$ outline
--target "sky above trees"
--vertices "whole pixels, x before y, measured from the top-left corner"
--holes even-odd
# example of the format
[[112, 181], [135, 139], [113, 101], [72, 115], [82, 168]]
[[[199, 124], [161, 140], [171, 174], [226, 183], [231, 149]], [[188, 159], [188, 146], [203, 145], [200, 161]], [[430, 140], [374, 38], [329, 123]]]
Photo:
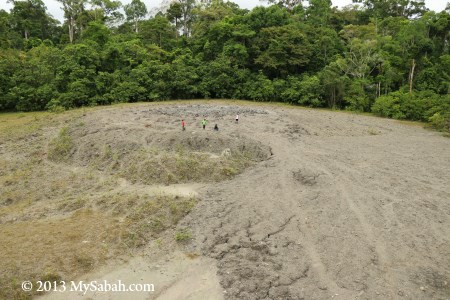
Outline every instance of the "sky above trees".
[[[63, 11], [60, 7], [62, 5], [55, 0], [43, 0], [43, 1], [47, 7], [48, 12], [57, 19], [62, 22], [64, 17]], [[447, 1], [445, 0], [425, 0], [426, 7], [432, 10], [439, 12], [445, 9]], [[251, 9], [256, 6], [265, 4], [268, 2], [257, 0], [236, 0], [232, 1], [236, 3], [242, 8]], [[160, 0], [143, 0], [147, 7], [149, 11], [158, 6], [159, 6], [162, 1]], [[352, 3], [352, 0], [331, 0], [334, 6], [342, 7]], [[12, 4], [8, 4], [5, 0], [0, 0], [0, 9], [9, 10], [12, 6]], [[131, 2], [131, 0], [121, 0], [122, 4], [127, 4]]]

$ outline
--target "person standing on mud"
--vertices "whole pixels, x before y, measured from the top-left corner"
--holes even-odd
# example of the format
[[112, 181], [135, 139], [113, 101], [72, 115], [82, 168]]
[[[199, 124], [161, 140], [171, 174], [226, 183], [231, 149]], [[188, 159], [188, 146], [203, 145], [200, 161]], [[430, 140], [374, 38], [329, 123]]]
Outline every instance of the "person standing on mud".
[[184, 119], [182, 119], [182, 130], [185, 131], [185, 124], [186, 126]]
[[207, 122], [206, 118], [205, 117], [202, 121], [203, 130], [204, 129], [205, 129]]
[[239, 119], [239, 114], [237, 114], [236, 117], [235, 121], [236, 119], [236, 123], [238, 123]]

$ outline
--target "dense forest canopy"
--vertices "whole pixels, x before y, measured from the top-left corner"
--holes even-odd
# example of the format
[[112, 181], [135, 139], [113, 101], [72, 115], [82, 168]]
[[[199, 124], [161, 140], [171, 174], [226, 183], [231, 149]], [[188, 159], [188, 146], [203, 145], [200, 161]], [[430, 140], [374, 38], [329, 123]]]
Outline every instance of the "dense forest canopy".
[[333, 7], [330, 0], [268, 0], [273, 5], [246, 10], [231, 2], [216, 0], [174, 0], [154, 16], [149, 17], [147, 8], [141, 0], [134, 0], [123, 7], [120, 1], [108, 0], [59, 0], [64, 11], [65, 21], [61, 24], [49, 15], [42, 0], [9, 0], [14, 5], [10, 12], [0, 10], [0, 110], [17, 110], [24, 111], [67, 108], [125, 102], [202, 98], [227, 98], [285, 102], [310, 106], [366, 111], [393, 118], [429, 121], [441, 129], [450, 126], [450, 54], [449, 50], [450, 16], [450, 5], [442, 12], [429, 11], [422, 0], [352, 0], [355, 4], [340, 9]]

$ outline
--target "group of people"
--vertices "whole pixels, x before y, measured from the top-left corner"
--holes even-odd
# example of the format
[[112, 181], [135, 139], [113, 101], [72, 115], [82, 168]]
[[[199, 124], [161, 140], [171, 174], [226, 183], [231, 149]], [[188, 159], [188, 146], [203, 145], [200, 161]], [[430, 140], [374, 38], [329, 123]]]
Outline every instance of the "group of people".
[[[205, 116], [201, 122], [203, 130], [204, 129], [206, 128], [207, 122], [207, 118], [206, 120]], [[181, 122], [183, 132], [185, 129], [186, 131], [186, 123], [183, 118]], [[239, 121], [239, 114], [237, 114], [235, 120], [237, 124]], [[217, 124], [215, 124], [214, 129], [216, 131], [220, 130], [219, 129]], [[196, 117], [198, 116], [197, 114]]]

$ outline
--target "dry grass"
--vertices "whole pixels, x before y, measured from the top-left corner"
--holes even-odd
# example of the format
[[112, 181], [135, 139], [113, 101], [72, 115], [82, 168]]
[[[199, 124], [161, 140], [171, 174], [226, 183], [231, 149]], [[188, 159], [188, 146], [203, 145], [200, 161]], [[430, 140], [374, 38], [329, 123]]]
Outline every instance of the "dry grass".
[[45, 112], [34, 112], [30, 113], [0, 113], [0, 140], [19, 139], [36, 131], [46, 124], [48, 124], [48, 120], [52, 119], [53, 114]]
[[79, 275], [85, 273], [102, 264], [108, 259], [117, 255], [128, 253], [156, 238], [166, 229], [173, 226], [194, 207], [197, 199], [161, 195], [149, 197], [144, 191], [134, 192], [117, 190], [117, 179], [88, 168], [73, 168], [64, 164], [56, 164], [44, 161], [38, 164], [26, 161], [1, 160], [0, 185], [2, 189], [2, 197], [0, 201], [0, 229], [0, 259], [3, 263], [0, 272], [0, 299], [27, 299], [36, 293], [23, 293], [20, 284], [24, 280], [34, 281], [49, 278], [59, 278], [63, 280], [73, 280]]
[[374, 128], [369, 128], [367, 131], [369, 135], [380, 135], [382, 132], [381, 131]]
[[[23, 293], [19, 283], [25, 280], [37, 281], [51, 276], [67, 280], [73, 280], [81, 274], [85, 273], [102, 264], [109, 258], [128, 253], [141, 246], [157, 238], [167, 229], [176, 225], [180, 219], [190, 212], [195, 205], [197, 200], [193, 198], [161, 195], [153, 196], [125, 193], [115, 194], [109, 196], [78, 198], [74, 200], [66, 200], [51, 215], [44, 218], [9, 222], [0, 226], [0, 259], [3, 263], [3, 267], [0, 271], [0, 286], [4, 287], [0, 292], [0, 299], [20, 299], [30, 297], [34, 292], [29, 294]], [[15, 209], [15, 214], [24, 209], [20, 203], [9, 207]]]
[[230, 157], [212, 157], [208, 154], [200, 153], [193, 153], [189, 151], [179, 151], [175, 152], [171, 151], [162, 151], [156, 155], [144, 151], [140, 151], [133, 154], [129, 159], [125, 159], [123, 164], [119, 168], [118, 174], [134, 183], [155, 184], [169, 184], [193, 182], [205, 182], [226, 180], [240, 173], [253, 163], [253, 158], [250, 154], [244, 153], [236, 153]]
[[48, 158], [56, 162], [62, 162], [68, 160], [72, 149], [74, 145], [71, 137], [68, 133], [68, 127], [63, 127], [60, 131], [57, 137], [56, 137], [49, 143], [48, 150]]
[[[77, 148], [77, 136], [71, 132], [87, 127], [83, 116], [93, 110], [79, 109], [58, 114], [48, 113], [0, 114], [0, 214], [0, 260], [2, 264], [0, 271], [0, 299], [29, 299], [36, 293], [23, 293], [20, 284], [26, 280], [70, 280], [99, 266], [112, 257], [133, 252], [139, 247], [162, 236], [167, 229], [174, 228], [181, 219], [192, 210], [197, 202], [196, 198], [163, 195], [151, 195], [142, 188], [149, 184], [166, 184], [186, 182], [217, 181], [232, 177], [253, 163], [252, 153], [237, 152], [228, 157], [213, 156], [178, 146], [174, 149], [131, 149], [125, 157], [115, 149], [97, 143], [99, 155], [89, 159], [87, 165], [81, 165], [74, 161], [73, 153]], [[188, 240], [190, 236], [180, 233], [176, 239], [180, 241]], [[128, 179], [129, 184], [122, 187], [118, 184], [120, 178]]]
[[126, 244], [130, 247], [138, 247], [144, 245], [150, 240], [158, 237], [158, 235], [167, 229], [172, 227], [177, 224], [180, 220], [192, 210], [198, 200], [192, 198], [161, 195], [159, 196], [149, 198], [145, 196], [141, 197], [140, 203], [134, 206], [124, 222], [127, 229], [124, 236]]
[[188, 230], [184, 229], [185, 230], [181, 230], [177, 232], [176, 232], [175, 236], [175, 240], [180, 243], [186, 242], [187, 241], [191, 239], [192, 237], [191, 233]]
[[40, 221], [29, 221], [4, 224], [0, 227], [0, 258], [2, 265], [0, 272], [0, 298], [10, 299], [15, 298], [25, 298], [31, 295], [22, 292], [19, 283], [25, 280], [35, 281], [44, 279], [50, 276], [63, 279], [71, 279], [94, 268], [116, 253], [117, 246], [114, 241], [114, 236], [120, 235], [120, 226], [116, 220], [106, 215], [90, 210], [81, 210], [68, 217], [64, 218], [51, 218]]

